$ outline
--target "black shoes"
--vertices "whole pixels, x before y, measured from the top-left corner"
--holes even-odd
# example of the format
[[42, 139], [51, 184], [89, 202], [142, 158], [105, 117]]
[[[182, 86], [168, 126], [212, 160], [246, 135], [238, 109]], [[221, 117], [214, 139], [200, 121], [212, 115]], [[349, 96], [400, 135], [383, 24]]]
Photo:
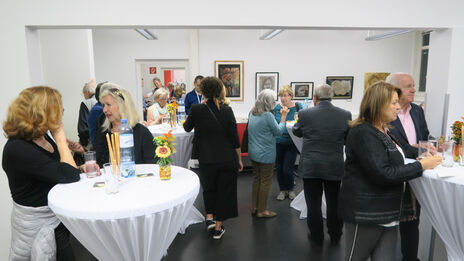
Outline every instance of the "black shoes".
[[216, 224], [216, 222], [212, 219], [206, 219], [205, 223], [207, 228], [207, 230], [211, 230], [215, 228]]
[[225, 230], [224, 225], [223, 227], [222, 225], [220, 230], [215, 230], [214, 228], [213, 233], [213, 239], [217, 239], [215, 240], [221, 239], [225, 232]]

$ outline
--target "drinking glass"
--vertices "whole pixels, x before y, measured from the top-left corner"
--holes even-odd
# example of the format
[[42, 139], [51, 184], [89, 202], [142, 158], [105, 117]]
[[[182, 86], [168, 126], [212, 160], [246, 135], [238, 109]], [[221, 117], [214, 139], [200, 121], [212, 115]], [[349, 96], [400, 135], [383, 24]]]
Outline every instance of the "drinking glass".
[[119, 186], [118, 182], [120, 175], [120, 171], [119, 167], [115, 164], [114, 165], [110, 163], [106, 163], [102, 166], [104, 167], [105, 175], [105, 190], [106, 194], [114, 194], [118, 192], [119, 190]]
[[442, 154], [442, 166], [447, 167], [453, 167], [454, 162], [454, 158], [452, 154], [451, 143], [449, 139], [445, 139], [447, 140], [444, 140], [441, 146]]
[[162, 117], [162, 127], [164, 130], [168, 130], [169, 128], [169, 122], [170, 118], [166, 116], [164, 117]]
[[427, 155], [429, 151], [429, 143], [428, 141], [421, 140], [418, 144], [418, 158], [419, 160], [425, 158]]
[[97, 176], [98, 175], [99, 167], [97, 163], [96, 162], [96, 155], [95, 151], [88, 151], [84, 153], [85, 163], [84, 168], [87, 178], [93, 178]]

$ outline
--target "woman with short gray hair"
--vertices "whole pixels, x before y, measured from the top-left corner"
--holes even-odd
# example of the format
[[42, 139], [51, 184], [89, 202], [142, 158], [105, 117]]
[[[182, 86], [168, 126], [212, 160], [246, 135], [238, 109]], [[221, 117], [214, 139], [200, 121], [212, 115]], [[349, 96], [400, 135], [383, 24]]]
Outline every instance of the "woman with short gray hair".
[[249, 116], [248, 126], [249, 140], [249, 157], [252, 163], [254, 172], [252, 194], [252, 215], [262, 218], [273, 217], [278, 215], [274, 212], [267, 210], [267, 202], [269, 191], [271, 185], [276, 155], [276, 137], [281, 135], [286, 127], [285, 120], [288, 113], [288, 108], [284, 106], [280, 111], [281, 115], [281, 119], [279, 125], [276, 121], [272, 112], [276, 104], [276, 95], [274, 91], [267, 89], [260, 92]]

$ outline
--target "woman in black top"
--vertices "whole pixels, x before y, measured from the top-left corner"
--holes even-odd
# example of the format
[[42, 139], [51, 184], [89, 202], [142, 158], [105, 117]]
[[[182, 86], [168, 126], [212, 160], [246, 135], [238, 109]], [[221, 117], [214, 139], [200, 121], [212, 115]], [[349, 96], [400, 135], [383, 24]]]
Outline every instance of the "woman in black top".
[[[228, 105], [221, 102], [226, 100], [221, 95], [224, 88], [222, 81], [215, 77], [205, 77], [200, 84], [201, 92], [206, 99], [206, 103], [192, 105], [187, 118], [183, 126], [185, 131], [189, 132], [195, 128], [193, 144], [194, 150], [198, 157], [200, 172], [200, 182], [204, 191], [203, 194], [206, 213], [206, 224], [208, 229], [214, 229], [213, 234], [213, 239], [220, 239], [225, 231], [224, 226], [222, 226], [224, 220], [238, 216], [237, 203], [237, 173], [243, 169], [241, 158], [240, 146], [235, 118], [233, 111]], [[215, 215], [216, 221], [213, 220]]]
[[400, 107], [398, 101], [402, 90], [392, 85], [381, 81], [374, 84], [367, 89], [361, 103], [359, 117], [351, 124], [346, 143], [346, 151], [345, 174], [343, 178], [339, 198], [338, 209], [339, 216], [346, 222], [347, 260], [366, 260], [370, 257], [372, 261], [381, 260], [396, 260], [396, 251], [397, 231], [400, 218], [405, 214], [406, 196], [404, 192], [404, 182], [422, 176], [422, 171], [436, 167], [441, 161], [440, 156], [428, 156], [416, 162], [404, 164], [404, 157], [415, 158], [417, 155], [417, 148], [413, 148], [408, 144], [399, 143], [388, 129], [388, 123], [396, 119]]
[[120, 125], [123, 118], [127, 119], [127, 124], [131, 126], [133, 130], [135, 159], [135, 164], [153, 163], [154, 165], [157, 161], [154, 156], [156, 147], [153, 142], [153, 136], [147, 128], [138, 122], [139, 120], [139, 116], [135, 108], [133, 101], [129, 92], [112, 83], [106, 83], [101, 87], [107, 89], [100, 96], [100, 100], [104, 108], [103, 111], [106, 118], [104, 122], [96, 132], [94, 145], [96, 153], [97, 163], [101, 166], [105, 163], [109, 162], [109, 153], [106, 135], [108, 133], [115, 133]]
[[[3, 151], [2, 166], [8, 177], [9, 185], [13, 200], [12, 229], [12, 241], [10, 255], [11, 260], [22, 259], [31, 259], [31, 248], [37, 245], [36, 236], [38, 232], [37, 227], [42, 230], [46, 227], [54, 228], [57, 260], [74, 260], [73, 252], [69, 244], [69, 232], [59, 221], [48, 207], [47, 195], [53, 186], [59, 183], [69, 183], [78, 181], [80, 172], [77, 167], [69, 150], [62, 123], [63, 107], [60, 93], [56, 90], [46, 86], [39, 86], [23, 90], [9, 107], [7, 119], [3, 124], [3, 129], [8, 139]], [[37, 260], [45, 260], [43, 256], [36, 256]], [[52, 137], [47, 134], [49, 130]]]

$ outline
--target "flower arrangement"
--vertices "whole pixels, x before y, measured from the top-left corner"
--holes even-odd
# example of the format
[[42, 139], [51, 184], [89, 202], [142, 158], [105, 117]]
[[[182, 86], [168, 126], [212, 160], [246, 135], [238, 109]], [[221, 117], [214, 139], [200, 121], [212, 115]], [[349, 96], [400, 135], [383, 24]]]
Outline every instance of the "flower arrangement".
[[[450, 138], [456, 142], [454, 143], [461, 144], [462, 140], [462, 133], [464, 122], [460, 121], [455, 121], [452, 125], [451, 127], [452, 131], [452, 138]], [[464, 117], [462, 117], [463, 118], [464, 120]]]
[[160, 158], [159, 159], [157, 163], [162, 166], [168, 165], [172, 163], [171, 155], [177, 152], [176, 151], [174, 147], [175, 144], [174, 141], [176, 137], [172, 135], [172, 130], [171, 130], [167, 133], [163, 134], [163, 136], [154, 137], [153, 140], [157, 147], [155, 151], [155, 155]]
[[167, 109], [169, 113], [170, 117], [170, 123], [171, 127], [175, 127], [175, 125], [177, 121], [176, 117], [176, 113], [178, 108], [178, 105], [175, 100], [167, 105]]

